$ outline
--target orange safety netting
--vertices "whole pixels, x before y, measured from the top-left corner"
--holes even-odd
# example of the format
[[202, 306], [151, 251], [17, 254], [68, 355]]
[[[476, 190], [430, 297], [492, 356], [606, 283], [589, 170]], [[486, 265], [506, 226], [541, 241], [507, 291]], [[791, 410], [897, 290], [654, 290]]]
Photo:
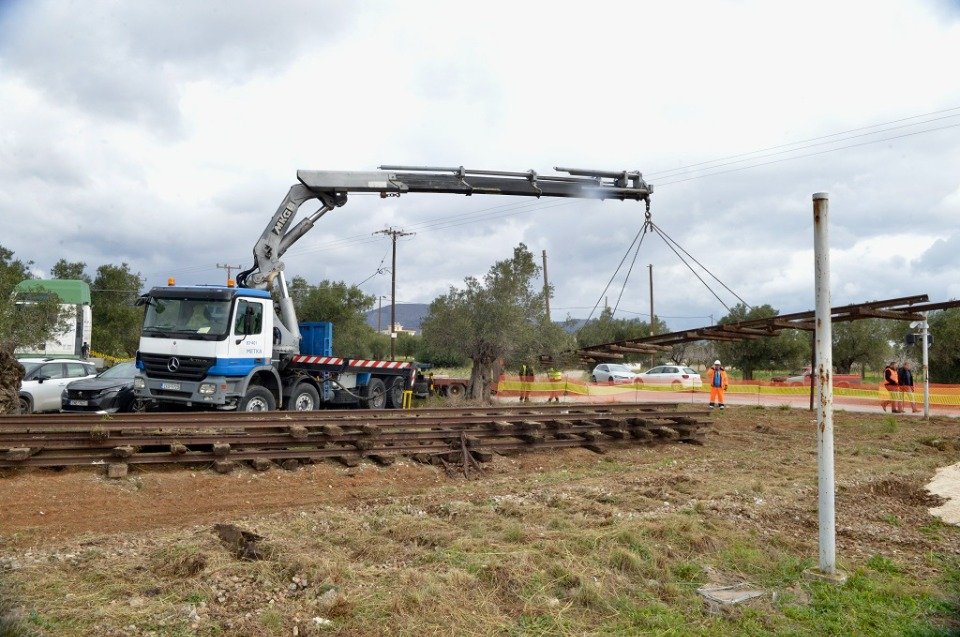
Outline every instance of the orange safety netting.
[[[709, 394], [709, 387], [705, 382], [699, 387], [679, 387], [636, 382], [630, 383], [596, 383], [565, 377], [558, 381], [551, 381], [541, 374], [528, 382], [515, 375], [502, 375], [497, 387], [498, 396], [509, 398], [528, 394], [532, 399], [545, 400], [553, 396], [588, 402], [619, 402], [666, 398], [668, 393], [681, 402], [702, 402], [706, 397], [699, 394]], [[792, 386], [766, 381], [730, 381], [726, 393], [728, 397], [737, 399], [727, 401], [740, 404], [753, 402], [755, 396], [757, 405], [763, 397], [774, 398], [776, 403], [799, 405], [803, 401], [809, 401], [810, 385]], [[894, 396], [881, 385], [871, 383], [846, 386], [834, 386], [833, 397], [836, 405], [860, 405], [876, 407], [895, 400], [904, 402], [907, 410], [912, 410], [911, 402], [921, 409], [923, 405], [923, 384], [915, 385], [912, 394], [899, 392]], [[944, 411], [960, 411], [960, 385], [934, 384], [930, 383], [930, 409]]]

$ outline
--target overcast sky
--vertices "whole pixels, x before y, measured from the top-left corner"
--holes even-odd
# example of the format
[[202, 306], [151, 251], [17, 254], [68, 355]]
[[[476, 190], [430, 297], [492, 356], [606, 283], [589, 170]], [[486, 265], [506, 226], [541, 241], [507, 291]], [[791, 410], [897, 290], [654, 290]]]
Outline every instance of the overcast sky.
[[[573, 2], [393, 3], [207, 1], [203, 2], [92, 2], [0, 0], [0, 243], [45, 272], [60, 258], [97, 265], [126, 261], [153, 286], [173, 276], [182, 284], [223, 282], [217, 263], [249, 266], [252, 247], [300, 169], [370, 170], [385, 163], [549, 172], [555, 166], [640, 170], [655, 187], [652, 220], [750, 305], [768, 303], [784, 312], [813, 309], [812, 193], [829, 192], [834, 305], [923, 293], [938, 301], [960, 297], [960, 42], [960, 5], [956, 2]], [[370, 295], [390, 294], [389, 273], [370, 277], [389, 262], [389, 239], [371, 234], [389, 225], [418, 233], [399, 242], [398, 302], [428, 302], [469, 275], [480, 275], [522, 240], [538, 256], [547, 250], [554, 319], [589, 314], [645, 218], [641, 203], [408, 195], [396, 200], [358, 195], [326, 217], [286, 255], [287, 273], [359, 284]], [[619, 316], [646, 318], [649, 308], [647, 264], [653, 264], [656, 312], [674, 329], [708, 324], [737, 299], [717, 285], [718, 301], [657, 237], [646, 238], [622, 298]], [[623, 283], [622, 273], [607, 293], [613, 305]]]

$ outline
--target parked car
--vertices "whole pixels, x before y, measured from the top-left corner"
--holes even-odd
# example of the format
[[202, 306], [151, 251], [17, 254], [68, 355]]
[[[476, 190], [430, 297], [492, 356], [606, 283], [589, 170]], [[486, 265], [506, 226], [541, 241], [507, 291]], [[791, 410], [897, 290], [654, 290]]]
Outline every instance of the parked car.
[[[782, 384], [788, 386], [810, 386], [812, 382], [813, 376], [810, 366], [806, 366], [803, 370], [792, 372], [790, 376], [784, 377], [774, 377], [770, 379], [773, 384]], [[848, 388], [852, 386], [857, 386], [861, 384], [861, 377], [856, 374], [839, 374], [834, 371], [832, 375], [832, 382], [834, 387], [843, 388]]]
[[71, 359], [18, 358], [26, 371], [19, 394], [21, 413], [59, 411], [61, 404], [61, 395], [68, 384], [79, 379], [92, 378], [96, 375], [96, 368], [92, 363]]
[[75, 381], [68, 384], [62, 394], [61, 401], [61, 410], [67, 412], [95, 412], [102, 413], [146, 411], [151, 405], [135, 396], [133, 389], [133, 381], [138, 369], [133, 361], [120, 363], [109, 368], [92, 378]]
[[699, 374], [691, 368], [677, 365], [660, 365], [637, 375], [637, 380], [642, 383], [670, 385], [672, 387], [678, 389], [699, 389], [702, 385], [702, 380]]
[[599, 364], [594, 369], [591, 375], [591, 381], [596, 382], [623, 383], [632, 383], [635, 379], [637, 375], [626, 366], [621, 364]]

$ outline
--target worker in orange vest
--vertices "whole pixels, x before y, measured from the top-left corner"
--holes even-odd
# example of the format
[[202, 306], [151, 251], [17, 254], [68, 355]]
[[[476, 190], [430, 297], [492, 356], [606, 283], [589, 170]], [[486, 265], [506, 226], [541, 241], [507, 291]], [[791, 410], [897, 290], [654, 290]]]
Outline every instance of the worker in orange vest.
[[715, 360], [713, 367], [709, 372], [710, 384], [710, 401], [709, 406], [711, 409], [717, 404], [720, 409], [725, 409], [724, 400], [724, 392], [727, 388], [728, 384], [728, 377], [719, 360]]
[[[902, 404], [899, 389], [899, 380], [896, 361], [891, 361], [884, 371], [884, 379], [881, 385], [881, 407], [885, 411], [888, 404], [892, 406], [891, 411], [894, 413], [902, 413]], [[889, 394], [890, 400], [884, 400], [884, 393]]]

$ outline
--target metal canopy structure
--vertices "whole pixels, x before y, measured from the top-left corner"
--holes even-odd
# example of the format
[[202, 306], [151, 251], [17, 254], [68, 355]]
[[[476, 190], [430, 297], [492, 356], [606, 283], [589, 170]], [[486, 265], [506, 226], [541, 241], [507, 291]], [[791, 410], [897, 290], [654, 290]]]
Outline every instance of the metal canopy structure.
[[[701, 340], [730, 341], [750, 340], [774, 336], [787, 329], [815, 331], [815, 310], [726, 324], [722, 324], [585, 347], [576, 352], [583, 362], [590, 363], [620, 360], [630, 353], [649, 354], [667, 350], [674, 345]], [[833, 323], [874, 318], [909, 321], [924, 320], [923, 312], [960, 307], [960, 300], [930, 303], [927, 294], [916, 295], [842, 306], [831, 308]]]

